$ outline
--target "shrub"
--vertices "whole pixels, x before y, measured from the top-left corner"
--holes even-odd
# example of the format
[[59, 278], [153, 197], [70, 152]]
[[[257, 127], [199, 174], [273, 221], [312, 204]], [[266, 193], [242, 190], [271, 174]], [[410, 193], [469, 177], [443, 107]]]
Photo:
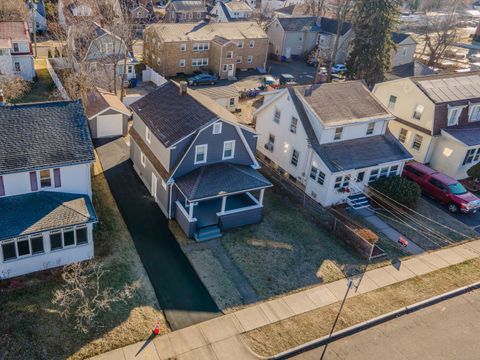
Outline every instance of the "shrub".
[[477, 163], [467, 170], [467, 174], [474, 179], [480, 180], [480, 163]]
[[414, 207], [421, 196], [421, 189], [418, 184], [402, 177], [395, 176], [395, 177], [382, 178], [370, 184], [370, 186], [379, 192], [372, 191], [372, 195], [376, 198], [382, 199], [382, 194], [400, 203], [409, 207]]

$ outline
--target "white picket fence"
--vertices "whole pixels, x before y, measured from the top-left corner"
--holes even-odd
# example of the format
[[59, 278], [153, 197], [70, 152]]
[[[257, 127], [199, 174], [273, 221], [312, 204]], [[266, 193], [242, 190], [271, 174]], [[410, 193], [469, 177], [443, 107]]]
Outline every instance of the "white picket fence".
[[71, 100], [61, 82], [59, 78], [52, 65], [51, 61], [62, 62], [66, 62], [65, 59], [61, 58], [48, 58], [47, 57], [46, 62], [47, 69], [60, 94], [63, 99], [66, 100]]

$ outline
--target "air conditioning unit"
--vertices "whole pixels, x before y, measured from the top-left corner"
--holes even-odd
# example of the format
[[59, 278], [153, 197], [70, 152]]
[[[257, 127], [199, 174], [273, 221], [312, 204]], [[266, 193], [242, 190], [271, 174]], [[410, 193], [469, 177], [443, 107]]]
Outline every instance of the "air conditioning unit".
[[264, 145], [265, 149], [266, 149], [270, 151], [273, 151], [274, 145], [271, 143], [267, 143]]

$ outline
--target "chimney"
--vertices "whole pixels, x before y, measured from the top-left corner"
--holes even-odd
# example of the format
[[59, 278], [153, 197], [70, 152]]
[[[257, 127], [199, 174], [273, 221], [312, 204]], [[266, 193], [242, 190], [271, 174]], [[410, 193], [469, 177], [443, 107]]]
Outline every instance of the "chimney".
[[4, 94], [3, 89], [0, 89], [0, 107], [5, 106]]
[[187, 92], [187, 83], [186, 81], [182, 81], [181, 80], [179, 89], [180, 95], [181, 96], [182, 96], [186, 94]]

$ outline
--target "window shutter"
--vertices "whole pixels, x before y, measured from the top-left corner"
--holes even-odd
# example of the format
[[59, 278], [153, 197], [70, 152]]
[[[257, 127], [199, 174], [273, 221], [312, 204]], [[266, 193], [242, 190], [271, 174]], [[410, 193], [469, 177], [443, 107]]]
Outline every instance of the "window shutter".
[[30, 171], [30, 177], [31, 191], [36, 191], [38, 190], [37, 175], [36, 171], [32, 171], [31, 173]]
[[3, 178], [4, 177], [0, 176], [0, 196], [4, 196], [5, 194], [5, 190], [4, 185]]
[[56, 188], [61, 187], [61, 179], [60, 168], [56, 168], [52, 171], [54, 171], [54, 184]]

